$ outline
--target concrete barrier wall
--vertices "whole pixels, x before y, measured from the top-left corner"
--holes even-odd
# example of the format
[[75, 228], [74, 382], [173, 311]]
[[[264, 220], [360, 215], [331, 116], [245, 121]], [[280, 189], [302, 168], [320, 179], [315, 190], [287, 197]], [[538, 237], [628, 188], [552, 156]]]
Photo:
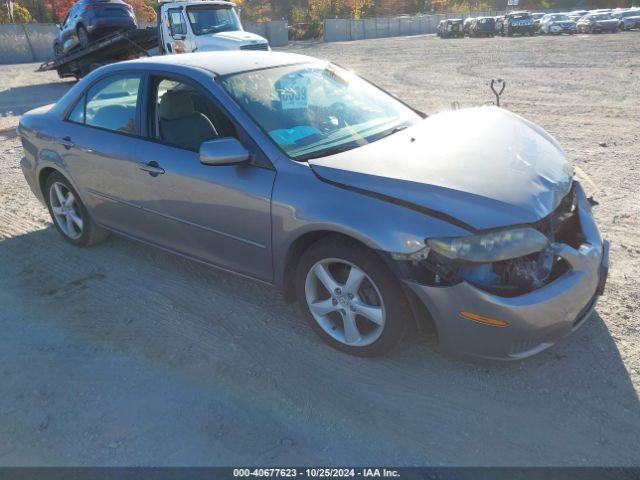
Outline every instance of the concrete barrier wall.
[[283, 20], [279, 21], [275, 21], [255, 23], [243, 23], [245, 30], [256, 34], [265, 37], [269, 42], [272, 47], [278, 47], [287, 45], [288, 41], [288, 22]]
[[357, 40], [366, 39], [431, 34], [435, 33], [439, 20], [451, 18], [462, 18], [484, 16], [494, 16], [503, 15], [505, 11], [483, 11], [481, 12], [455, 13], [411, 16], [383, 17], [360, 19], [325, 19], [324, 24], [324, 41], [328, 42]]
[[[0, 64], [43, 62], [49, 60], [53, 57], [53, 43], [57, 29], [54, 24], [0, 24]], [[267, 38], [272, 46], [282, 46], [288, 44], [288, 26], [286, 21], [272, 21], [274, 22], [257, 23], [245, 25], [245, 29], [258, 34]]]
[[47, 60], [52, 56], [53, 40], [56, 30], [55, 24], [2, 24], [0, 27], [0, 64], [39, 62]]

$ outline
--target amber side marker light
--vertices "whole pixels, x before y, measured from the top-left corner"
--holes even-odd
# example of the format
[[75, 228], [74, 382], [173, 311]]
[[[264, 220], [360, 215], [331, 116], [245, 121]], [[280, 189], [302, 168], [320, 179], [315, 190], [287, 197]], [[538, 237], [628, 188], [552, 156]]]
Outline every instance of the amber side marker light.
[[493, 326], [501, 327], [505, 327], [509, 325], [508, 323], [502, 320], [492, 318], [480, 315], [474, 313], [461, 311], [459, 314], [461, 317], [477, 322]]

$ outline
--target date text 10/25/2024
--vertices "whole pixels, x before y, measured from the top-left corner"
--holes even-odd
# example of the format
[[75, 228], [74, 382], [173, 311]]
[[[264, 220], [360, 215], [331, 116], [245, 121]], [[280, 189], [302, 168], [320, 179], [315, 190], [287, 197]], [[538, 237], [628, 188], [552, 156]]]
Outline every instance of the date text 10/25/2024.
[[359, 478], [400, 478], [400, 474], [397, 470], [382, 468], [308, 468], [301, 469], [290, 468], [239, 468], [233, 470], [233, 478], [253, 477], [274, 478]]

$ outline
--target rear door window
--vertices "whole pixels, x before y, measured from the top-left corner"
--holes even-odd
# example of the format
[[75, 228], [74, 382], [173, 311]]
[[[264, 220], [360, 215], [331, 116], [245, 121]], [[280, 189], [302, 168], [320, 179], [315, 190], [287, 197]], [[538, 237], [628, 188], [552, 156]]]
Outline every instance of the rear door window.
[[81, 99], [71, 112], [68, 120], [76, 123], [80, 123], [89, 126], [126, 134], [135, 135], [139, 134], [137, 118], [139, 95], [142, 77], [138, 74], [122, 74], [108, 77], [93, 85]]

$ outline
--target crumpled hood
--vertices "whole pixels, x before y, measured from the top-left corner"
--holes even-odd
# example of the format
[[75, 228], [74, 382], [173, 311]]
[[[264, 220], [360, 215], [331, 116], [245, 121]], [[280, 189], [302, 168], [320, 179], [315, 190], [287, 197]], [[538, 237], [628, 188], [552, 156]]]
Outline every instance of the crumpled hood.
[[495, 107], [480, 107], [435, 114], [414, 126], [378, 141], [353, 150], [309, 161], [310, 166], [321, 179], [392, 201], [400, 201], [409, 206], [432, 212], [464, 224], [471, 229], [485, 229], [534, 222], [551, 213], [570, 189], [573, 173], [559, 144], [540, 127], [506, 110]]
[[198, 51], [229, 49], [229, 50], [238, 49], [244, 45], [267, 43], [267, 40], [260, 36], [251, 32], [243, 31], [230, 31], [213, 34], [197, 36], [196, 41]]

